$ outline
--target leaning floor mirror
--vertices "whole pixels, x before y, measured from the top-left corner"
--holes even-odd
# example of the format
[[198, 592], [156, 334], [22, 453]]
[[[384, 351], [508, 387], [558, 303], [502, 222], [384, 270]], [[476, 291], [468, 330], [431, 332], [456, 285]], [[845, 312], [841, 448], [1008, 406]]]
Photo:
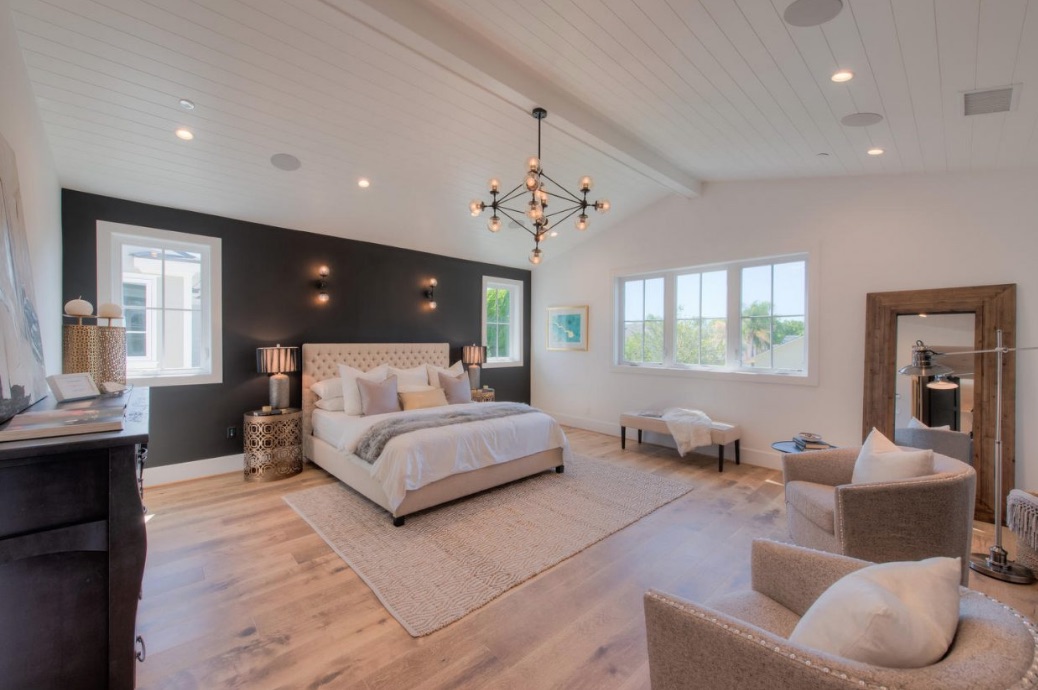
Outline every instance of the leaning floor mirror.
[[[906, 425], [912, 416], [931, 426], [947, 425], [953, 430], [973, 433], [972, 460], [977, 473], [976, 520], [993, 522], [996, 500], [1002, 505], [1015, 480], [1015, 356], [1003, 358], [1002, 430], [1002, 486], [996, 490], [994, 476], [995, 419], [997, 406], [996, 354], [965, 355], [948, 363], [957, 376], [911, 377], [900, 376], [897, 371], [911, 360], [910, 349], [916, 340], [924, 340], [927, 347], [946, 352], [995, 349], [997, 331], [1001, 328], [1004, 347], [1015, 347], [1016, 315], [1016, 285], [1011, 284], [875, 293], [867, 294], [863, 422], [863, 438], [874, 427], [893, 439], [896, 427]], [[959, 386], [955, 394], [939, 393], [942, 384]]]

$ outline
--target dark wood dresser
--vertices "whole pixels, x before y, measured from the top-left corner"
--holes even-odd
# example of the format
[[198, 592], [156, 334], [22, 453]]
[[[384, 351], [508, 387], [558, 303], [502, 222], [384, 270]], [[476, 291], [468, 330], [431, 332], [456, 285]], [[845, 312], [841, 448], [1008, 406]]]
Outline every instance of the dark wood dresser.
[[137, 649], [135, 623], [146, 557], [146, 537], [139, 478], [148, 439], [148, 388], [136, 388], [131, 392], [122, 431], [0, 443], [0, 688], [134, 688]]

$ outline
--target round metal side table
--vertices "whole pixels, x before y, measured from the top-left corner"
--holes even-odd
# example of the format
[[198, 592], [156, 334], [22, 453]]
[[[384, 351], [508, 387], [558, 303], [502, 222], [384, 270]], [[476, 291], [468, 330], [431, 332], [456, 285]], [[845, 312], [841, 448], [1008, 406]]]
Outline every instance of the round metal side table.
[[301, 411], [295, 407], [269, 412], [259, 410], [247, 412], [244, 416], [244, 480], [249, 481], [273, 481], [300, 474], [303, 468]]

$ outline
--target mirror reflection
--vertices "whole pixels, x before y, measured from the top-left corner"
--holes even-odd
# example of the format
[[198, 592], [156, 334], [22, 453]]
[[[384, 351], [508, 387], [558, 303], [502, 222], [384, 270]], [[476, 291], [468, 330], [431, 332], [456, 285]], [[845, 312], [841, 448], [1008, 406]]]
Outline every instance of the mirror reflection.
[[922, 341], [933, 350], [950, 354], [938, 358], [939, 363], [949, 368], [950, 372], [944, 375], [933, 377], [899, 375], [897, 369], [889, 374], [895, 378], [894, 428], [900, 429], [916, 426], [912, 419], [928, 427], [942, 427], [972, 435], [974, 401], [975, 359], [973, 355], [954, 356], [953, 352], [974, 350], [975, 317], [973, 313], [959, 314], [927, 314], [899, 315], [897, 321], [897, 363], [901, 366], [912, 362], [912, 350], [917, 341]]

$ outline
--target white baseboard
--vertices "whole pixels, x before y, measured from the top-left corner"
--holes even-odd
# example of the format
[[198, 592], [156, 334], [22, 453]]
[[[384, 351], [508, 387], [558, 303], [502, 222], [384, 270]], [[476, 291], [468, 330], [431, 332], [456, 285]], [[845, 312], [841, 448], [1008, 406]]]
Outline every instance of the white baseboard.
[[[597, 420], [554, 413], [544, 410], [553, 416], [560, 424], [614, 436], [619, 438], [620, 434], [619, 421], [611, 424]], [[752, 465], [777, 470], [782, 470], [780, 454], [772, 449], [765, 450], [748, 448], [743, 440], [740, 449], [741, 462]], [[673, 440], [662, 435], [649, 433], [645, 439], [649, 442], [670, 447], [675, 447]], [[629, 431], [628, 444], [632, 441], [632, 435]]]
[[155, 467], [144, 466], [144, 486], [149, 487], [222, 474], [243, 471], [243, 453]]

